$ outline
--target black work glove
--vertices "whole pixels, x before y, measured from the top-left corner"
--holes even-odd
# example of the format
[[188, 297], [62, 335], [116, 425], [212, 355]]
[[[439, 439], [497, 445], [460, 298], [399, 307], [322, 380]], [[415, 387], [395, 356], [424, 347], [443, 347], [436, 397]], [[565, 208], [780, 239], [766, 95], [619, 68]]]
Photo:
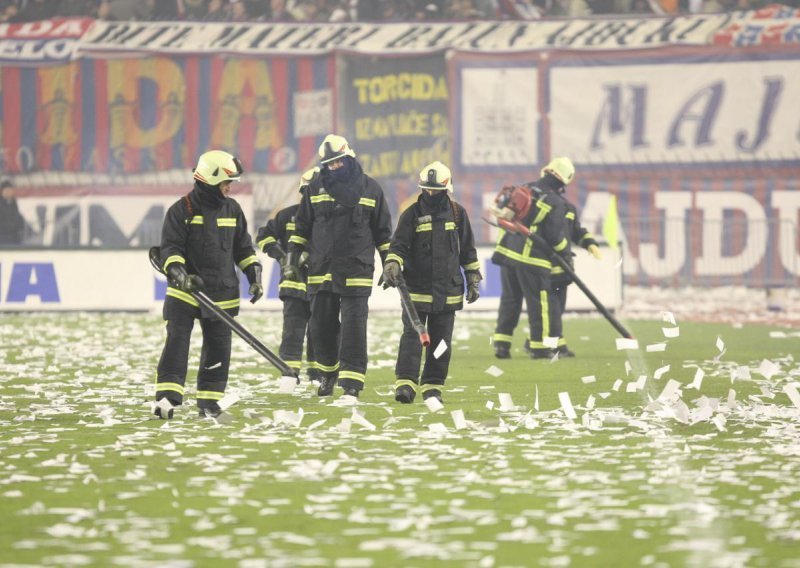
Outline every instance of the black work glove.
[[294, 281], [299, 281], [300, 277], [299, 254], [296, 252], [289, 252], [286, 257], [285, 263], [282, 266], [282, 274], [284, 278]]
[[382, 278], [384, 287], [396, 287], [400, 284], [402, 270], [400, 265], [396, 260], [391, 260], [385, 263]]
[[171, 282], [179, 289], [188, 293], [202, 291], [205, 286], [202, 278], [198, 275], [192, 274], [188, 274], [185, 267], [182, 263], [174, 262], [167, 267], [167, 275]]
[[467, 303], [474, 303], [480, 296], [480, 282], [482, 277], [479, 271], [471, 271], [466, 273], [467, 286], [466, 297]]
[[307, 266], [309, 261], [310, 255], [307, 251], [304, 251], [299, 255], [298, 266], [302, 268]]
[[253, 303], [257, 302], [263, 295], [263, 287], [261, 282], [262, 268], [260, 264], [256, 263], [248, 266], [245, 270], [245, 274], [250, 284], [248, 292], [251, 297], [250, 302]]

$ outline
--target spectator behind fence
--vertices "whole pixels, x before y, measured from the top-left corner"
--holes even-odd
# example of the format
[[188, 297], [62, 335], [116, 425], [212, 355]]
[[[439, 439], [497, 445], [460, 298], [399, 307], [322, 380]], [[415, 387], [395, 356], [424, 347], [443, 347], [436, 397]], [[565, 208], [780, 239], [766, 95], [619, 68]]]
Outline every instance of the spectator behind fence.
[[19, 210], [13, 184], [9, 178], [3, 178], [0, 182], [0, 246], [13, 245], [18, 245], [22, 243], [26, 227], [26, 223]]

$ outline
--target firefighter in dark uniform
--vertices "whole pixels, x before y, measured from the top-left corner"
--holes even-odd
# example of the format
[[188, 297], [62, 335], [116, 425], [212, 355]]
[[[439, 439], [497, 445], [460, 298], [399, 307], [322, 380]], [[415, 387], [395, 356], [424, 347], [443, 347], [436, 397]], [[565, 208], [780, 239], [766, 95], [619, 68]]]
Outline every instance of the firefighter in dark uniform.
[[375, 249], [384, 260], [390, 244], [391, 232], [390, 213], [380, 185], [364, 173], [346, 139], [330, 133], [319, 147], [321, 173], [308, 186], [296, 215], [295, 232], [289, 239], [289, 250], [284, 275], [293, 280], [298, 281], [300, 253], [309, 252], [308, 279], [308, 292], [311, 297], [311, 338], [321, 381], [318, 391], [319, 396], [330, 396], [337, 381], [345, 395], [357, 397], [364, 386], [367, 363], [367, 334], [368, 300], [372, 293]]
[[[551, 349], [544, 344], [544, 337], [560, 337], [559, 321], [553, 319], [555, 309], [550, 280], [550, 272], [552, 268], [551, 252], [522, 234], [502, 230], [491, 261], [500, 266], [502, 289], [497, 323], [493, 340], [495, 356], [502, 359], [510, 358], [510, 348], [514, 330], [519, 320], [523, 298], [528, 311], [530, 356], [535, 359], [551, 357]], [[541, 179], [526, 185], [532, 196], [532, 206], [518, 221], [532, 232], [542, 237], [547, 245], [558, 254], [564, 254], [568, 245], [564, 232], [565, 205], [558, 193], [574, 177], [574, 168], [569, 158], [555, 158], [541, 170]]]
[[[568, 239], [568, 248], [564, 256], [571, 261], [573, 254], [571, 250], [571, 243], [585, 248], [595, 259], [601, 260], [601, 253], [597, 242], [592, 234], [580, 224], [577, 208], [565, 197], [564, 193], [566, 186], [561, 187], [559, 194], [564, 202], [566, 211], [565, 218], [565, 232]], [[555, 351], [561, 357], [574, 357], [575, 353], [569, 349], [563, 334], [562, 316], [565, 309], [567, 297], [567, 287], [572, 281], [561, 266], [554, 263], [551, 272], [551, 286], [555, 300], [553, 318], [556, 323], [555, 327], [561, 330], [561, 334], [558, 339], [558, 345]], [[525, 345], [530, 349], [529, 344]]]
[[[422, 192], [416, 203], [404, 211], [398, 222], [384, 267], [383, 280], [387, 286], [397, 286], [403, 275], [421, 322], [426, 323], [431, 342], [427, 350], [420, 382], [420, 368], [422, 349], [418, 335], [406, 313], [402, 315], [403, 328], [395, 370], [395, 400], [406, 404], [414, 401], [418, 388], [422, 393], [423, 399], [434, 397], [442, 401], [442, 389], [447, 375], [452, 351], [450, 347], [456, 312], [463, 308], [464, 292], [464, 275], [466, 279], [466, 299], [469, 304], [480, 298], [479, 285], [482, 278], [470, 222], [463, 207], [450, 199], [448, 194], [453, 189], [450, 168], [437, 160], [425, 167], [420, 173], [419, 186]], [[448, 347], [438, 358], [434, 358], [434, 351], [443, 339]]]
[[[301, 273], [298, 280], [288, 279], [282, 276], [278, 286], [280, 298], [283, 304], [283, 321], [282, 336], [279, 352], [280, 358], [297, 372], [301, 369], [304, 338], [306, 342], [306, 361], [309, 379], [318, 380], [316, 365], [308, 324], [310, 316], [310, 304], [307, 292], [307, 271], [301, 262]], [[289, 239], [295, 230], [295, 219], [299, 202], [281, 210], [258, 232], [256, 240], [257, 246], [265, 253], [279, 262], [282, 269], [286, 262]], [[310, 182], [319, 175], [319, 168], [312, 168], [302, 175], [299, 188], [301, 195], [306, 191]]]
[[[162, 315], [167, 322], [167, 339], [158, 365], [156, 391], [156, 401], [166, 398], [173, 407], [183, 403], [191, 333], [195, 319], [199, 319], [203, 336], [199, 370], [197, 376], [197, 405], [201, 416], [218, 416], [221, 412], [218, 402], [224, 395], [228, 377], [231, 348], [231, 329], [198, 304], [190, 292], [203, 291], [221, 308], [233, 317], [238, 314], [240, 302], [239, 282], [235, 269], [236, 264], [246, 274], [252, 303], [262, 297], [261, 270], [248, 230], [245, 217], [239, 204], [228, 196], [232, 182], [239, 180], [243, 170], [240, 161], [227, 152], [215, 150], [201, 154], [194, 172], [195, 184], [193, 190], [173, 204], [167, 212], [163, 227], [160, 251], [164, 270], [169, 279]], [[173, 411], [157, 406], [154, 413], [161, 418], [171, 418]]]

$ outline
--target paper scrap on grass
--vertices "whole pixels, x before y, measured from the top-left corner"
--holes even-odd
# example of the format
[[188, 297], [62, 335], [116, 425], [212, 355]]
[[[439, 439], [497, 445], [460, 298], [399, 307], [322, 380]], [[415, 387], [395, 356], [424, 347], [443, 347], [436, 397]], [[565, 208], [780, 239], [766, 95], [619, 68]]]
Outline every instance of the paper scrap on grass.
[[666, 350], [666, 343], [656, 343], [654, 344], [648, 344], [646, 347], [646, 352], [662, 352]]
[[568, 392], [559, 392], [558, 394], [559, 400], [567, 418], [571, 420], [577, 419], [577, 415], [571, 402], [570, 397]]
[[433, 396], [425, 399], [425, 404], [430, 412], [434, 413], [439, 411], [444, 407], [442, 403], [437, 397]]
[[463, 410], [459, 409], [451, 411], [451, 416], [453, 420], [456, 431], [457, 430], [467, 429], [467, 423], [464, 414]]
[[498, 393], [499, 402], [501, 411], [511, 411], [516, 410], [510, 393]]
[[716, 340], [716, 346], [719, 352], [723, 352], [725, 349], [725, 344], [721, 337], [719, 335]]
[[672, 328], [662, 328], [663, 335], [667, 338], [674, 338], [679, 337], [679, 327], [674, 327]]
[[297, 385], [297, 378], [290, 376], [281, 376], [279, 380], [279, 385], [278, 392], [284, 394], [293, 393]]
[[593, 374], [589, 376], [585, 376], [581, 378], [581, 380], [584, 384], [588, 384], [596, 382], [596, 378]]
[[626, 384], [626, 393], [633, 393], [637, 392], [638, 388], [638, 382], [636, 381], [632, 381]]
[[638, 349], [638, 340], [629, 338], [616, 338], [616, 350], [634, 350]]
[[435, 349], [433, 353], [433, 358], [437, 359], [443, 354], [444, 354], [448, 347], [446, 342], [442, 339]]
[[697, 368], [694, 376], [693, 381], [687, 388], [690, 388], [700, 390], [704, 376], [704, 372], [701, 368]]
[[155, 407], [161, 409], [161, 416], [167, 416], [169, 411], [174, 408], [170, 401], [166, 398], [163, 398], [155, 403]]
[[793, 383], [788, 383], [784, 385], [783, 390], [787, 395], [793, 404], [800, 410], [800, 394], [798, 391], [797, 386]]
[[555, 349], [558, 347], [559, 338], [557, 337], [548, 337], [550, 336], [542, 338], [542, 342], [546, 348]]
[[672, 312], [666, 311], [662, 311], [661, 313], [661, 317], [663, 322], [669, 323], [674, 326], [676, 325], [676, 321]]
[[534, 408], [538, 413], [539, 409], [539, 398], [538, 385], [539, 384], [535, 385], [535, 395]]
[[654, 373], [654, 379], [658, 380], [659, 379], [666, 373], [670, 371], [671, 366], [670, 365], [666, 365], [657, 369]]
[[351, 423], [360, 425], [368, 430], [372, 431], [376, 430], [376, 426], [367, 420], [362, 413], [361, 413], [355, 408], [353, 408], [353, 412], [351, 416]]
[[768, 380], [772, 378], [776, 374], [780, 371], [779, 365], [767, 359], [763, 359], [761, 362], [757, 371]]
[[487, 368], [485, 372], [490, 375], [494, 377], [497, 377], [501, 376], [504, 372], [503, 370], [493, 365], [492, 365], [488, 368]]
[[236, 392], [232, 392], [222, 396], [224, 397], [217, 402], [219, 406], [224, 412], [229, 408], [235, 404], [240, 401], [240, 395]]
[[447, 426], [442, 423], [433, 423], [428, 426], [430, 433], [446, 434], [448, 431]]
[[663, 402], [668, 402], [677, 394], [679, 394], [679, 390], [681, 383], [673, 379], [670, 379], [665, 386], [661, 393], [656, 399]]
[[620, 391], [619, 390], [623, 382], [621, 379], [617, 379], [614, 383], [612, 387], [612, 390], [616, 391]]
[[591, 410], [594, 409], [595, 405], [595, 399], [594, 395], [589, 395], [589, 396], [585, 405], [587, 410]]
[[486, 408], [490, 410], [494, 408], [494, 402], [492, 401], [487, 401], [485, 405]]
[[626, 373], [626, 376], [629, 375], [632, 370], [632, 366], [629, 360], [626, 360], [624, 364], [625, 369]]

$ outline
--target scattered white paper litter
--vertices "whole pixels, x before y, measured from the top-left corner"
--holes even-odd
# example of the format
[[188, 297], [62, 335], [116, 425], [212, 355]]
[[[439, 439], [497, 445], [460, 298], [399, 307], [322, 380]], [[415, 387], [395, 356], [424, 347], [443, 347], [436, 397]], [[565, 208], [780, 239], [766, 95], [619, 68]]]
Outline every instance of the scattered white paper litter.
[[437, 359], [448, 349], [447, 343], [442, 339], [434, 350], [433, 355], [434, 358]]
[[494, 407], [494, 402], [492, 401], [487, 401], [485, 405], [486, 408], [490, 410], [492, 410]]
[[281, 376], [279, 380], [279, 387], [278, 392], [284, 394], [293, 393], [297, 385], [297, 378], [290, 376]]
[[487, 368], [485, 372], [490, 375], [494, 377], [497, 377], [501, 376], [504, 372], [503, 370], [493, 365], [492, 365], [488, 368]]
[[717, 348], [719, 352], [723, 352], [725, 349], [725, 344], [723, 340], [718, 336], [715, 343]]
[[161, 416], [168, 416], [168, 412], [174, 408], [173, 406], [167, 398], [163, 398], [156, 402], [155, 406], [161, 410]]
[[538, 412], [540, 408], [539, 405], [539, 400], [538, 385], [539, 384], [535, 385], [535, 393], [534, 410]]
[[584, 384], [588, 384], [596, 382], [596, 378], [593, 374], [589, 376], [585, 376], [581, 378], [581, 380]]
[[765, 359], [761, 361], [757, 372], [763, 376], [768, 380], [772, 378], [776, 374], [780, 371], [780, 367], [775, 363], [769, 360]]
[[619, 390], [623, 382], [621, 379], [617, 379], [614, 383], [612, 387], [612, 390], [617, 391]]
[[543, 338], [542, 342], [547, 348], [554, 349], [558, 347], [559, 338], [557, 337], [549, 337], [549, 336]]
[[674, 338], [679, 337], [679, 327], [674, 327], [672, 328], [662, 328], [663, 335], [667, 338]]
[[571, 420], [577, 419], [577, 415], [574, 409], [570, 399], [569, 393], [565, 392], [559, 392], [558, 394], [559, 400], [567, 418]]
[[425, 400], [425, 404], [430, 412], [434, 413], [444, 408], [443, 404], [439, 400], [437, 397], [432, 396]]
[[616, 346], [617, 350], [634, 350], [638, 349], [638, 340], [634, 339], [626, 338], [616, 338]]
[[595, 405], [595, 399], [594, 395], [589, 395], [589, 396], [585, 405], [587, 410], [591, 410], [594, 409]]
[[787, 395], [793, 404], [800, 410], [800, 394], [795, 384], [791, 383], [784, 384], [783, 390]]
[[649, 352], [662, 352], [666, 350], [667, 343], [656, 343], [654, 344], [650, 344], [646, 346], [646, 351]]
[[357, 424], [371, 431], [376, 430], [376, 426], [370, 422], [354, 407], [351, 417], [351, 421], [353, 424]]
[[510, 393], [498, 393], [499, 402], [501, 411], [511, 411], [516, 410]]
[[430, 433], [445, 434], [448, 432], [447, 426], [442, 423], [433, 423], [428, 426]]
[[240, 401], [240, 397], [238, 393], [232, 392], [227, 394], [220, 400], [218, 402], [219, 407], [224, 411]]
[[674, 326], [676, 325], [676, 321], [672, 312], [667, 311], [663, 311], [662, 313], [661, 311], [661, 317], [663, 322], [669, 323]]
[[453, 420], [456, 431], [457, 430], [467, 429], [467, 423], [464, 414], [463, 410], [459, 409], [451, 411], [451, 416]]
[[671, 367], [670, 365], [666, 365], [657, 369], [654, 373], [654, 379], [660, 379], [665, 373], [669, 372]]
[[702, 369], [698, 368], [695, 373], [693, 381], [687, 388], [690, 388], [700, 390], [704, 376], [704, 372]]

